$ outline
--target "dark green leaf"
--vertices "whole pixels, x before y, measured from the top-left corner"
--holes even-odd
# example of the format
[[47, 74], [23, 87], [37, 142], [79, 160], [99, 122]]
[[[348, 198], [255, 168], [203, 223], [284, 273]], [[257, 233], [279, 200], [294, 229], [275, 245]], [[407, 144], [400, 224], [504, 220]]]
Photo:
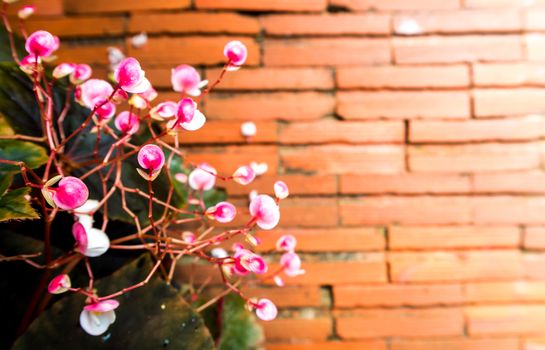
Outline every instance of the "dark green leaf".
[[0, 222], [12, 220], [37, 219], [40, 217], [24, 196], [29, 193], [29, 188], [18, 188], [20, 189], [13, 190], [6, 193], [0, 198]]
[[218, 350], [256, 349], [264, 339], [263, 335], [263, 331], [261, 327], [256, 321], [255, 316], [246, 309], [244, 300], [235, 294], [229, 294], [224, 299], [222, 317], [222, 327], [220, 339], [218, 346]]
[[7, 190], [11, 184], [13, 179], [13, 176], [10, 174], [8, 174], [0, 172], [0, 196], [2, 196]]
[[[46, 163], [48, 159], [44, 148], [33, 143], [17, 140], [0, 140], [0, 159], [16, 161], [23, 161], [30, 168], [36, 168]], [[0, 163], [0, 172], [17, 172], [21, 169], [17, 166]]]

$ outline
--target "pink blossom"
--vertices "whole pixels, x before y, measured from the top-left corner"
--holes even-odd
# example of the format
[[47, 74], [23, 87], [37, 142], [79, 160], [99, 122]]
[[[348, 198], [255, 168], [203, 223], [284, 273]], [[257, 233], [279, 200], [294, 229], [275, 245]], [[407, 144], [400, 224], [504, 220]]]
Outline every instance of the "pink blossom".
[[257, 131], [256, 124], [253, 122], [246, 122], [241, 125], [241, 134], [246, 137], [251, 137], [255, 136]]
[[251, 162], [250, 165], [250, 166], [254, 171], [257, 177], [258, 176], [265, 174], [268, 170], [268, 166], [267, 163], [262, 162], [262, 163], [255, 162]]
[[176, 173], [174, 177], [176, 181], [180, 182], [181, 183], [187, 183], [188, 179], [188, 176], [184, 173]]
[[232, 248], [232, 250], [236, 252], [242, 249], [244, 249], [244, 246], [240, 243], [233, 243]]
[[276, 181], [274, 185], [274, 189], [275, 195], [278, 199], [284, 199], [288, 197], [289, 193], [289, 189], [286, 183], [282, 181]]
[[36, 8], [34, 7], [36, 6], [23, 6], [17, 13], [18, 17], [23, 20], [27, 19], [28, 18], [35, 13]]
[[65, 210], [73, 210], [83, 205], [88, 198], [89, 192], [87, 186], [79, 178], [69, 176], [61, 178], [58, 184], [58, 187], [54, 188], [45, 185], [42, 191], [46, 200], [55, 206]]
[[48, 286], [48, 292], [52, 294], [59, 294], [63, 293], [67, 291], [71, 288], [71, 282], [70, 277], [66, 274], [62, 274], [53, 278], [50, 282]]
[[128, 112], [129, 111], [124, 111], [119, 114], [115, 119], [115, 124], [116, 128], [124, 134], [129, 135], [135, 134], [139, 130], [140, 124], [139, 118], [136, 114]]
[[42, 70], [41, 62], [41, 58], [33, 55], [27, 55], [20, 61], [19, 68], [24, 72], [29, 75], [33, 74], [36, 70], [37, 69], [38, 71]]
[[293, 277], [294, 276], [300, 275], [305, 273], [305, 271], [301, 269], [301, 261], [299, 256], [295, 253], [291, 252], [288, 252], [283, 254], [280, 260], [280, 263], [284, 269], [284, 273], [289, 276]]
[[82, 84], [77, 86], [75, 91], [75, 95], [77, 102], [86, 107], [90, 109], [94, 108], [98, 101], [107, 99], [113, 92], [115, 90], [113, 88], [107, 81], [99, 79], [90, 79]]
[[199, 96], [201, 93], [201, 88], [208, 83], [205, 81], [201, 81], [200, 75], [196, 69], [191, 66], [184, 64], [182, 64], [173, 69], [171, 75], [171, 81], [174, 91], [184, 93], [184, 92], [191, 96]]
[[233, 174], [233, 180], [238, 183], [242, 185], [247, 185], [249, 184], [255, 179], [256, 175], [253, 169], [249, 166], [240, 166]]
[[266, 321], [270, 321], [276, 318], [278, 313], [278, 311], [275, 305], [271, 300], [265, 298], [261, 298], [255, 305], [256, 309], [256, 314], [261, 320]]
[[268, 266], [262, 257], [246, 249], [240, 249], [235, 252], [233, 257], [235, 261], [234, 266], [234, 272], [239, 275], [246, 275], [249, 271], [257, 274], [265, 274], [268, 270]]
[[119, 306], [119, 302], [118, 301], [113, 299], [109, 299], [109, 300], [100, 301], [95, 303], [89, 304], [84, 307], [84, 310], [96, 312], [106, 312], [114, 310]]
[[213, 219], [221, 223], [227, 223], [232, 221], [235, 217], [237, 212], [236, 207], [232, 204], [228, 202], [220, 202], [214, 206], [207, 209], [206, 214], [209, 218]]
[[106, 233], [98, 229], [89, 226], [85, 226], [79, 222], [75, 222], [72, 228], [72, 233], [76, 242], [76, 251], [80, 252], [83, 255], [90, 257], [96, 257], [105, 253], [110, 248], [110, 241]]
[[176, 118], [167, 124], [168, 129], [173, 129], [182, 128], [189, 131], [194, 131], [199, 129], [206, 123], [206, 118], [202, 112], [197, 109], [197, 105], [192, 99], [188, 98], [184, 98], [178, 103], [177, 107], [177, 111]]
[[71, 63], [61, 63], [55, 67], [52, 73], [53, 77], [56, 79], [60, 79], [73, 73], [75, 69], [75, 64]]
[[194, 233], [190, 231], [184, 231], [182, 234], [182, 238], [186, 243], [190, 243], [190, 244], [195, 242], [196, 241], [196, 237], [195, 233]]
[[230, 41], [225, 45], [224, 50], [224, 55], [229, 61], [229, 66], [227, 69], [230, 71], [234, 71], [239, 69], [242, 64], [244, 64], [247, 58], [248, 54], [247, 48], [242, 42], [238, 41]]
[[115, 320], [116, 318], [114, 310], [120, 305], [116, 300], [106, 300], [104, 301], [100, 301], [92, 304], [86, 305], [80, 315], [80, 324], [84, 331], [91, 335], [96, 336], [103, 334]]
[[148, 144], [143, 146], [138, 153], [138, 157], [137, 157], [139, 165], [143, 168], [152, 172], [156, 172], [162, 168], [165, 162], [165, 156], [162, 150], [159, 146], [152, 144]]
[[80, 84], [90, 78], [92, 74], [92, 69], [89, 65], [85, 64], [75, 64], [73, 67], [73, 71], [70, 75], [70, 79], [71, 83], [76, 84]]
[[211, 166], [205, 163], [201, 163], [200, 165], [191, 172], [189, 176], [188, 181], [190, 187], [195, 190], [206, 191], [212, 189], [215, 184], [217, 171]]
[[150, 88], [150, 84], [149, 80], [145, 76], [145, 72], [141, 68], [140, 63], [136, 59], [132, 57], [128, 57], [121, 61], [117, 67], [114, 73], [114, 80], [118, 83], [119, 87], [127, 92], [132, 93], [142, 93]]
[[276, 244], [276, 248], [279, 250], [283, 250], [289, 252], [293, 252], [296, 246], [297, 242], [296, 238], [292, 235], [283, 235], [277, 240]]
[[157, 91], [150, 85], [149, 84], [149, 88], [145, 91], [141, 93], [132, 95], [131, 99], [129, 100], [129, 104], [133, 106], [138, 109], [145, 109], [150, 107], [150, 102], [154, 100], [158, 95]]
[[280, 213], [279, 208], [274, 199], [267, 195], [259, 195], [251, 201], [249, 208], [250, 213], [256, 222], [258, 226], [262, 229], [267, 230], [273, 229], [278, 223], [280, 218]]
[[30, 54], [40, 57], [49, 57], [55, 51], [59, 48], [60, 43], [59, 38], [46, 31], [40, 30], [29, 35], [26, 41], [25, 46], [26, 51]]
[[150, 110], [150, 116], [155, 119], [159, 120], [163, 120], [173, 118], [176, 116], [178, 109], [178, 105], [174, 102], [170, 101], [167, 101], [160, 103], [156, 106]]
[[109, 101], [105, 98], [98, 98], [93, 102], [95, 102], [95, 106], [94, 107], [95, 111], [95, 115], [102, 121], [111, 119], [115, 114], [116, 110], [116, 107], [114, 103]]

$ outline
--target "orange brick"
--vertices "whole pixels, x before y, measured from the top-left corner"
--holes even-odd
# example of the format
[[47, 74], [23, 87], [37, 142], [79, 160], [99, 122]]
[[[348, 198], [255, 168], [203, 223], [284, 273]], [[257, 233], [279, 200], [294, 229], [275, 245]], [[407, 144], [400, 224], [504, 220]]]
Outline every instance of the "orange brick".
[[464, 286], [464, 298], [466, 302], [475, 303], [490, 303], [513, 302], [541, 302], [545, 301], [545, 282], [515, 281], [511, 282], [497, 282], [471, 283]]
[[227, 192], [231, 195], [248, 195], [249, 191], [255, 189], [260, 193], [272, 195], [274, 194], [273, 186], [276, 181], [281, 180], [287, 184], [290, 192], [290, 196], [307, 195], [329, 195], [337, 193], [337, 182], [335, 177], [330, 175], [314, 175], [310, 176], [306, 175], [294, 174], [278, 175], [269, 173], [269, 175], [261, 176], [254, 180], [251, 185], [245, 186], [239, 184], [232, 181], [221, 182], [221, 186], [226, 188]]
[[537, 249], [541, 250], [545, 249], [545, 227], [527, 227], [525, 229], [523, 243], [524, 248], [529, 249]]
[[542, 332], [545, 326], [545, 305], [507, 305], [505, 306], [479, 306], [469, 307], [465, 309], [468, 325], [468, 331], [471, 336], [512, 334], [529, 334]]
[[375, 10], [426, 10], [439, 9], [443, 10], [448, 9], [456, 9], [460, 7], [459, 1], [455, 0], [444, 0], [440, 1], [432, 0], [413, 0], [409, 1], [401, 0], [391, 0], [387, 1], [377, 0], [330, 0], [332, 5], [357, 11], [374, 9]]
[[327, 94], [314, 92], [288, 93], [275, 92], [275, 93], [214, 94], [209, 97], [204, 108], [205, 114], [211, 118], [224, 119], [254, 120], [269, 120], [273, 119], [288, 120], [309, 120], [318, 119], [322, 117], [333, 113], [335, 101], [333, 96]]
[[359, 339], [385, 337], [407, 337], [411, 338], [418, 337], [451, 336], [463, 335], [463, 314], [461, 309], [453, 308], [443, 308], [441, 309], [423, 309], [417, 310], [405, 309], [395, 310], [381, 309], [361, 310], [353, 311], [352, 314], [344, 315], [339, 315], [336, 320], [337, 330], [340, 337], [344, 339]]
[[383, 250], [385, 247], [385, 233], [383, 229], [370, 227], [361, 227], [359, 228], [342, 228], [320, 229], [284, 229], [271, 231], [261, 231], [257, 235], [261, 240], [261, 244], [257, 249], [261, 251], [269, 251], [275, 248], [275, 244], [279, 237], [286, 234], [290, 234], [296, 237], [297, 241], [297, 251], [308, 252], [332, 252], [336, 251], [343, 252], [357, 252], [373, 250]]
[[478, 117], [489, 117], [526, 114], [539, 113], [545, 109], [545, 90], [533, 88], [522, 88], [520, 89], [477, 89], [473, 91], [475, 114]]
[[512, 35], [505, 35], [469, 36], [452, 36], [432, 36], [413, 38], [402, 38], [394, 39], [395, 60], [399, 63], [445, 63], [464, 62], [487, 61], [514, 61], [523, 59], [523, 44], [520, 36]]
[[491, 87], [507, 87], [527, 85], [544, 86], [545, 84], [545, 76], [542, 64], [538, 63], [490, 63], [482, 64], [480, 63], [473, 66], [473, 79], [476, 86]]
[[545, 280], [545, 270], [542, 268], [545, 263], [545, 254], [536, 252], [534, 253], [527, 253], [523, 254], [523, 260], [525, 272], [525, 278], [532, 280]]
[[[24, 6], [36, 6], [36, 16], [50, 16], [63, 15], [63, 0], [20, 0], [16, 4], [9, 6], [8, 10], [8, 14], [15, 15], [20, 8]], [[49, 30], [48, 26], [40, 28], [44, 30]]]
[[475, 198], [474, 218], [474, 223], [485, 224], [533, 224], [537, 225], [545, 223], [545, 218], [543, 215], [545, 208], [545, 201], [543, 197], [523, 196], [519, 197], [509, 196], [490, 196], [488, 197], [479, 197]]
[[309, 343], [283, 344], [273, 343], [267, 345], [267, 350], [387, 350], [387, 346], [385, 342], [379, 341], [348, 342], [344, 341], [329, 341], [331, 342]]
[[276, 286], [268, 288], [266, 287], [249, 287], [243, 286], [242, 290], [245, 295], [249, 297], [264, 298], [268, 298], [274, 302], [276, 306], [280, 308], [289, 307], [318, 307], [327, 305], [329, 301], [325, 301], [319, 287], [313, 286], [303, 287], [305, 286], [279, 288]]
[[159, 14], [153, 13], [138, 13], [131, 16], [129, 20], [128, 30], [132, 33], [146, 32], [149, 33], [163, 33], [167, 34], [178, 33], [218, 33], [241, 34], [257, 34], [260, 29], [258, 20], [252, 17], [231, 13], [191, 13], [163, 13]]
[[[220, 90], [278, 90], [282, 89], [297, 90], [330, 90], [334, 88], [334, 83], [332, 71], [328, 69], [322, 68], [246, 68], [231, 74], [226, 74], [224, 78], [221, 82], [215, 89]], [[206, 78], [210, 81], [215, 81], [221, 72], [221, 69], [211, 69], [206, 71]]]
[[511, 10], [459, 10], [455, 11], [441, 11], [398, 15], [394, 17], [394, 32], [400, 34], [448, 33], [470, 33], [503, 32], [516, 32], [522, 30], [523, 24], [519, 13]]
[[333, 145], [328, 145], [324, 146], [312, 146], [286, 149], [282, 149], [280, 157], [285, 170], [310, 172], [322, 174], [365, 173], [396, 173], [404, 170], [404, 152], [402, 146], [355, 146]]
[[281, 219], [280, 223], [281, 227], [333, 227], [337, 225], [338, 219], [338, 211], [336, 198], [289, 198], [282, 201], [281, 207]]
[[469, 118], [470, 114], [470, 101], [469, 96], [466, 92], [460, 91], [428, 91], [424, 92], [404, 91], [385, 91], [381, 92], [337, 92], [337, 113], [344, 118], [349, 119], [394, 118], [399, 119], [422, 118]]
[[473, 175], [473, 191], [483, 193], [545, 193], [545, 173], [538, 171], [531, 171], [529, 172], [489, 173], [491, 174], [482, 173]]
[[326, 0], [273, 0], [269, 1], [255, 0], [247, 0], [243, 1], [233, 0], [196, 0], [195, 4], [198, 9], [222, 9], [231, 10], [254, 11], [307, 11], [312, 12], [325, 10], [327, 5]]
[[435, 350], [439, 349], [446, 350], [483, 350], [487, 349], [502, 350], [519, 350], [519, 340], [515, 338], [501, 338], [497, 339], [493, 338], [487, 339], [473, 339], [462, 338], [458, 339], [422, 340], [394, 340], [390, 346], [390, 350]]
[[363, 122], [351, 122], [328, 120], [323, 121], [299, 123], [291, 123], [281, 127], [279, 137], [280, 144], [307, 144], [340, 143], [361, 144], [370, 143], [403, 143], [405, 136], [405, 127], [403, 122], [399, 121]]
[[[183, 133], [179, 134], [180, 143], [185, 144], [212, 144], [243, 143], [247, 143], [246, 139], [241, 133], [241, 125], [244, 121], [219, 121], [213, 120], [207, 122], [202, 128], [196, 131]], [[272, 143], [276, 141], [277, 130], [277, 126], [275, 122], [265, 121], [255, 122], [257, 129], [256, 135], [252, 137], [251, 141], [253, 144], [258, 143]]]
[[392, 224], [396, 223], [403, 224], [462, 224], [469, 223], [471, 219], [472, 205], [468, 198], [464, 197], [388, 197], [371, 197], [341, 200], [339, 206], [342, 223], [349, 226], [360, 225], [369, 225]]
[[288, 340], [301, 339], [315, 341], [325, 341], [331, 333], [333, 326], [331, 317], [319, 316], [315, 318], [278, 318], [273, 321], [275, 322], [261, 322], [265, 332], [265, 338], [269, 341]]
[[66, 43], [65, 44], [61, 44], [59, 51], [56, 53], [59, 58], [59, 62], [65, 62], [84, 63], [92, 65], [101, 65], [103, 66], [108, 65], [109, 61], [108, 62], [107, 48], [112, 45], [88, 45], [84, 46], [78, 45], [70, 45]]
[[264, 50], [264, 63], [268, 66], [326, 66], [385, 63], [391, 62], [389, 41], [385, 39], [353, 38], [338, 38], [332, 39], [328, 38], [326, 39], [271, 39], [265, 41]]
[[406, 285], [391, 284], [382, 286], [334, 286], [334, 301], [336, 307], [346, 308], [350, 307], [407, 306], [424, 306], [437, 305], [458, 304], [463, 302], [462, 289], [461, 285], [450, 284], [444, 285]]
[[469, 71], [466, 65], [450, 65], [448, 66], [383, 66], [361, 67], [341, 67], [337, 69], [337, 83], [340, 89], [368, 88], [448, 88], [465, 87], [469, 86]]
[[545, 124], [542, 116], [532, 115], [522, 118], [483, 120], [443, 121], [411, 121], [409, 129], [409, 138], [411, 142], [419, 143], [426, 142], [438, 142], [442, 143], [449, 142], [499, 141], [505, 141], [528, 140], [539, 138], [545, 134]]
[[418, 250], [463, 248], [517, 248], [520, 241], [520, 233], [518, 227], [460, 226], [453, 226], [449, 227], [445, 226], [432, 227], [426, 226], [421, 227], [393, 226], [388, 230], [389, 244], [389, 248], [393, 250], [413, 249]]
[[411, 252], [389, 253], [390, 273], [391, 279], [396, 282], [412, 282], [465, 281], [490, 280], [504, 280], [521, 278], [524, 274], [520, 253], [514, 250], [507, 250], [503, 251], [473, 251], [415, 253]]
[[256, 65], [260, 62], [259, 46], [254, 40], [247, 37], [236, 37], [218, 36], [210, 37], [189, 36], [185, 37], [150, 37], [145, 45], [140, 48], [135, 48], [131, 45], [128, 45], [128, 55], [138, 58], [146, 69], [146, 65], [153, 66], [169, 65], [173, 67], [181, 63], [196, 65], [208, 65], [225, 64], [225, 59], [223, 52], [224, 46], [228, 41], [235, 40], [240, 40], [248, 47], [248, 58], [245, 64], [249, 66]]
[[407, 173], [403, 174], [397, 174], [357, 175], [349, 174], [340, 176], [340, 192], [344, 194], [401, 194], [454, 193], [466, 193], [470, 192], [470, 177], [463, 175], [446, 174]]
[[50, 32], [61, 37], [101, 36], [106, 36], [119, 35], [124, 33], [124, 21], [123, 17], [117, 16], [105, 16], [101, 17], [80, 17], [72, 18], [68, 17], [32, 19], [27, 22], [27, 31], [32, 32], [45, 29]]
[[412, 171], [437, 172], [443, 171], [462, 172], [486, 172], [534, 169], [540, 167], [540, 151], [539, 144], [535, 143], [522, 143], [502, 144], [489, 143], [485, 144], [469, 144], [446, 146], [411, 146], [409, 149], [409, 166]]
[[321, 15], [280, 15], [266, 16], [262, 18], [262, 23], [265, 33], [273, 35], [347, 35], [370, 34], [388, 34], [390, 31], [390, 16], [383, 14], [323, 14]]
[[157, 9], [163, 10], [172, 9], [182, 9], [190, 7], [192, 1], [188, 0], [140, 0], [136, 1], [128, 0], [111, 1], [107, 0], [94, 0], [92, 4], [78, 0], [65, 0], [64, 4], [66, 13], [91, 13], [114, 12], [120, 12], [139, 11]]

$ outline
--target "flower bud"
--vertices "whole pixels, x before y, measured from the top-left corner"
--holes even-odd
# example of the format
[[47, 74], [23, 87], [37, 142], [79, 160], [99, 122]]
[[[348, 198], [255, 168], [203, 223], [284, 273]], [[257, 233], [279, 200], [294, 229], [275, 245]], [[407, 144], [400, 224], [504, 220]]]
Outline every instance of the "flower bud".
[[238, 70], [242, 64], [244, 64], [247, 58], [248, 54], [247, 48], [242, 42], [238, 41], [230, 41], [225, 45], [224, 50], [224, 55], [229, 61], [229, 65], [228, 70], [233, 71]]
[[35, 13], [35, 7], [33, 6], [24, 6], [19, 10], [17, 14], [20, 19], [24, 20], [28, 18]]
[[245, 137], [251, 137], [255, 136], [257, 131], [256, 124], [253, 122], [246, 122], [241, 125], [241, 134]]
[[57, 276], [51, 280], [48, 286], [48, 292], [52, 294], [59, 294], [63, 293], [67, 291], [71, 288], [71, 282], [70, 277], [66, 274], [62, 274]]
[[270, 321], [276, 318], [278, 311], [275, 305], [271, 300], [265, 298], [261, 298], [255, 305], [256, 309], [256, 314], [261, 320], [266, 321]]
[[201, 92], [200, 88], [206, 85], [207, 81], [201, 81], [200, 75], [196, 69], [191, 66], [184, 64], [182, 64], [173, 69], [171, 73], [171, 81], [174, 91], [185, 93], [191, 96], [199, 96]]
[[293, 252], [296, 246], [297, 242], [296, 238], [292, 235], [283, 235], [277, 240], [276, 245], [277, 250], [291, 252]]
[[188, 181], [189, 185], [193, 190], [207, 191], [213, 188], [216, 180], [216, 176], [217, 172], [213, 167], [205, 163], [202, 163], [189, 174]]
[[130, 135], [134, 134], [138, 131], [140, 126], [140, 122], [137, 115], [134, 114], [127, 111], [123, 111], [116, 117], [114, 122], [117, 129], [125, 135]]
[[85, 226], [79, 222], [75, 222], [72, 228], [72, 233], [76, 241], [76, 250], [82, 254], [89, 257], [96, 257], [105, 253], [110, 248], [110, 241], [107, 235], [102, 231], [93, 227]]
[[42, 193], [50, 205], [58, 207], [65, 210], [73, 210], [83, 205], [88, 198], [89, 192], [87, 186], [80, 179], [70, 176], [61, 178], [56, 188], [49, 187], [50, 185], [46, 184], [42, 190]]
[[29, 35], [26, 41], [25, 46], [26, 51], [30, 54], [40, 57], [49, 57], [55, 51], [59, 48], [60, 43], [59, 38], [46, 31], [40, 30]]
[[288, 197], [289, 193], [289, 189], [286, 183], [282, 181], [276, 181], [274, 185], [274, 189], [275, 195], [278, 199], [284, 199]]
[[237, 169], [233, 174], [233, 180], [238, 183], [242, 185], [247, 185], [249, 184], [255, 179], [256, 175], [253, 169], [249, 166], [242, 166]]
[[165, 157], [164, 153], [160, 147], [156, 145], [152, 144], [148, 144], [143, 146], [138, 153], [138, 162], [141, 167], [152, 172], [156, 172], [162, 168], [165, 162]]
[[250, 213], [255, 220], [257, 224], [261, 229], [265, 230], [269, 230], [274, 228], [278, 224], [280, 217], [280, 213], [279, 208], [274, 199], [267, 195], [259, 195], [251, 201], [249, 208]]
[[214, 206], [207, 209], [206, 214], [209, 218], [213, 219], [221, 223], [227, 223], [232, 221], [235, 217], [237, 212], [236, 207], [232, 204], [228, 202], [220, 202]]
[[145, 76], [145, 72], [141, 68], [140, 63], [136, 59], [132, 57], [128, 57], [121, 61], [117, 67], [114, 73], [114, 80], [118, 83], [119, 87], [127, 92], [132, 93], [142, 93], [150, 88], [151, 85], [149, 81]]

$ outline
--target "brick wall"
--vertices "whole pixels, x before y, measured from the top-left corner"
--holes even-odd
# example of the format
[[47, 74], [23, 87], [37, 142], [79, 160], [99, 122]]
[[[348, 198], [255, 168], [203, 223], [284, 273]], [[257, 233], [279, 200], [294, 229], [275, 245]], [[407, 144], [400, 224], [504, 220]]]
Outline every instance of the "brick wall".
[[[293, 280], [284, 291], [260, 289], [252, 292], [269, 294], [284, 310], [280, 319], [264, 325], [271, 350], [361, 350], [533, 350], [545, 348], [545, 119], [540, 113], [545, 111], [545, 0], [305, 0], [64, 0], [36, 0], [40, 12], [30, 26], [48, 29], [73, 44], [64, 43], [60, 56], [66, 60], [92, 62], [104, 76], [106, 60], [105, 48], [113, 44], [142, 60], [153, 82], [163, 89], [169, 86], [169, 68], [180, 63], [196, 64], [209, 79], [217, 76], [223, 58], [221, 50], [227, 39], [238, 38], [247, 44], [250, 54], [247, 67], [229, 76], [202, 108], [211, 121], [203, 130], [185, 137], [195, 159], [206, 159], [229, 174], [240, 162], [261, 161], [269, 163], [270, 173], [253, 187], [264, 192], [270, 191], [273, 178], [281, 177], [289, 184], [294, 196], [283, 205], [283, 229], [264, 235], [265, 249], [284, 231], [297, 234], [308, 274]], [[241, 122], [256, 120], [259, 134], [250, 146], [238, 135]], [[127, 38], [144, 30], [150, 37], [146, 48], [132, 48]], [[244, 201], [244, 188], [229, 186], [230, 192]]]

